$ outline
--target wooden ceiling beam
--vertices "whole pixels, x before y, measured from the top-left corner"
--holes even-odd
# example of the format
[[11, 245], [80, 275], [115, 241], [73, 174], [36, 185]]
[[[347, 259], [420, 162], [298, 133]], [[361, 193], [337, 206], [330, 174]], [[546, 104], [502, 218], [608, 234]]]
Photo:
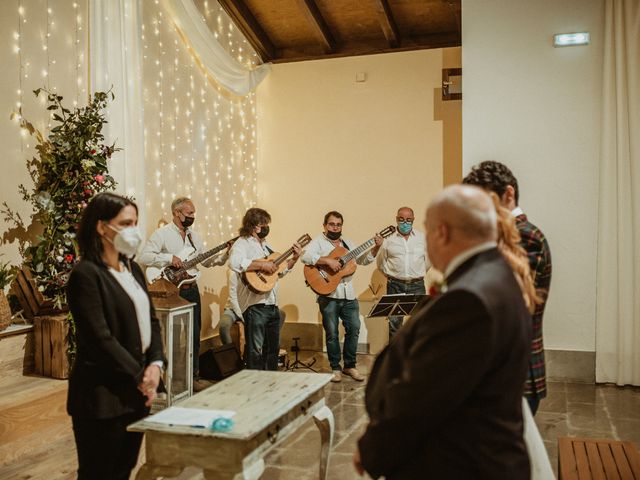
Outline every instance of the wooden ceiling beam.
[[277, 50], [264, 30], [243, 0], [219, 0], [220, 4], [229, 15], [236, 25], [242, 32], [261, 58], [263, 62], [267, 62], [276, 58], [277, 54]]
[[327, 24], [314, 0], [298, 0], [299, 3], [305, 15], [316, 31], [319, 35], [324, 45], [326, 53], [332, 53], [336, 51], [336, 42]]
[[379, 20], [381, 27], [389, 45], [389, 47], [394, 48], [400, 46], [400, 35], [391, 10], [388, 0], [374, 0]]
[[461, 43], [460, 35], [456, 31], [443, 33], [423, 35], [402, 38], [402, 47], [390, 48], [385, 40], [381, 38], [374, 40], [372, 39], [366, 42], [346, 42], [340, 45], [340, 49], [330, 54], [323, 53], [320, 48], [308, 46], [309, 47], [285, 48], [279, 50], [280, 56], [272, 62], [275, 63], [281, 63], [321, 59], [395, 52], [418, 50], [423, 49], [453, 47], [459, 47]]

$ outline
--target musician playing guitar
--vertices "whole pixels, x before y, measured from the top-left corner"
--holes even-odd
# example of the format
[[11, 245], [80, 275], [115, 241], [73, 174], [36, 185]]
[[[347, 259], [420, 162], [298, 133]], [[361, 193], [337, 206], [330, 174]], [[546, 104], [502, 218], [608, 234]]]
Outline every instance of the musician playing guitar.
[[[363, 381], [365, 377], [356, 370], [356, 353], [360, 328], [359, 306], [352, 283], [352, 274], [342, 278], [336, 289], [328, 295], [318, 295], [317, 300], [322, 317], [328, 357], [333, 373], [332, 382], [341, 382], [343, 373], [358, 381]], [[343, 266], [338, 260], [329, 256], [336, 247], [343, 247], [350, 250], [356, 245], [342, 237], [343, 217], [338, 211], [331, 211], [324, 216], [323, 233], [312, 240], [306, 248], [306, 252], [302, 257], [302, 262], [308, 265], [326, 265], [332, 272], [338, 272]], [[343, 353], [344, 369], [340, 367], [341, 357], [338, 326], [341, 317], [345, 331], [345, 336]], [[356, 264], [363, 265], [371, 263], [373, 259], [368, 258], [365, 250], [356, 260]], [[382, 242], [382, 237], [376, 234], [375, 245], [379, 246]]]
[[[172, 221], [156, 230], [150, 237], [137, 260], [140, 264], [150, 267], [162, 268], [168, 265], [172, 265], [177, 268], [182, 267], [183, 260], [203, 252], [204, 248], [201, 238], [192, 228], [195, 219], [196, 209], [194, 204], [188, 197], [178, 197], [171, 203]], [[198, 381], [200, 337], [201, 327], [201, 303], [199, 290], [196, 280], [199, 275], [196, 269], [188, 271], [195, 276], [193, 281], [181, 284], [179, 295], [187, 301], [195, 303], [193, 315], [193, 364], [194, 390], [199, 390], [202, 386]], [[202, 263], [206, 267], [210, 267], [224, 264], [227, 260], [229, 253], [228, 249]]]
[[[238, 281], [237, 296], [245, 326], [245, 359], [247, 368], [259, 370], [276, 370], [278, 360], [280, 315], [277, 304], [277, 282], [272, 290], [265, 292], [254, 291], [243, 281]], [[229, 267], [240, 276], [245, 273], [259, 271], [267, 275], [271, 275], [277, 272], [279, 268], [274, 262], [266, 259], [273, 251], [266, 241], [271, 220], [269, 213], [259, 208], [251, 208], [245, 213], [239, 233], [240, 237], [235, 241], [230, 254]], [[291, 258], [287, 262], [286, 267], [279, 275], [280, 279], [292, 269], [301, 253], [301, 246], [294, 242], [292, 247], [293, 251]]]

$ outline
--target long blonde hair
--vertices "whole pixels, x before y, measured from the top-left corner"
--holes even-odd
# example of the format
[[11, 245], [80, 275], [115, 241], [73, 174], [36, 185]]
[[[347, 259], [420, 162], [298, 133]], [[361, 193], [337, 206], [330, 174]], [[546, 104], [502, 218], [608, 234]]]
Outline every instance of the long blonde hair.
[[542, 299], [537, 294], [534, 284], [526, 252], [520, 245], [521, 236], [518, 231], [515, 223], [515, 219], [508, 210], [501, 206], [498, 197], [495, 193], [491, 192], [490, 193], [497, 215], [498, 239], [498, 248], [501, 252], [511, 267], [519, 284], [522, 291], [525, 303], [530, 313], [533, 313], [537, 304], [541, 303]]

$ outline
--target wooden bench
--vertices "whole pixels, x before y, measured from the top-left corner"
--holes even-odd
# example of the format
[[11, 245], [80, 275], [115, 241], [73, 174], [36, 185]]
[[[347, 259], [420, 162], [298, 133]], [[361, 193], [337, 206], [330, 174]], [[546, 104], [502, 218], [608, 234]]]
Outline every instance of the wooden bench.
[[601, 439], [566, 437], [558, 437], [558, 472], [560, 480], [640, 480], [640, 454], [634, 442]]

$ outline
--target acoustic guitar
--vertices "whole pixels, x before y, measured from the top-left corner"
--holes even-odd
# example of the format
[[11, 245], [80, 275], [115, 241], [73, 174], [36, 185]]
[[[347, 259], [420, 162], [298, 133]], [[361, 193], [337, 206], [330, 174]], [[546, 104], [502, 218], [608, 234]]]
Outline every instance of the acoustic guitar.
[[[282, 254], [275, 252], [260, 260], [267, 262], [271, 261], [275, 263], [278, 268], [273, 274], [269, 274], [260, 270], [244, 272], [242, 277], [246, 285], [253, 291], [257, 293], [266, 293], [272, 290], [275, 286], [281, 272], [285, 270], [286, 266], [285, 261], [295, 252], [292, 247]], [[311, 240], [309, 234], [305, 234], [296, 241], [302, 247], [306, 246]]]
[[150, 284], [163, 277], [177, 287], [179, 287], [186, 283], [192, 283], [200, 276], [200, 272], [196, 272], [192, 275], [189, 271], [198, 265], [216, 254], [232, 245], [238, 237], [236, 237], [220, 245], [191, 258], [187, 259], [196, 251], [192, 246], [187, 247], [175, 256], [183, 260], [182, 267], [177, 267], [169, 265], [162, 268], [152, 267], [147, 267], [145, 274], [147, 279]]
[[[337, 247], [327, 256], [337, 260], [341, 266], [340, 271], [334, 272], [326, 265], [305, 265], [304, 270], [304, 276], [307, 284], [317, 295], [329, 295], [336, 289], [343, 277], [351, 275], [355, 272], [357, 266], [355, 259], [375, 244], [375, 236], [356, 248], [350, 251], [342, 246]], [[396, 227], [392, 226], [388, 226], [378, 234], [385, 238], [396, 231]]]

